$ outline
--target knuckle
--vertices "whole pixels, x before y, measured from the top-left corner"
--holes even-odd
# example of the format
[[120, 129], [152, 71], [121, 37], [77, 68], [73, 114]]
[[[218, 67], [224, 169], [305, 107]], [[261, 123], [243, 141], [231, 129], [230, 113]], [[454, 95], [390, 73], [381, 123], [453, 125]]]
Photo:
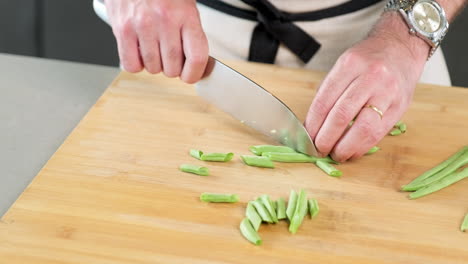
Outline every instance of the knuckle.
[[364, 121], [364, 120], [361, 122], [360, 129], [361, 138], [373, 144], [378, 142], [380, 138], [379, 137], [380, 133], [380, 129], [373, 126], [373, 124], [369, 121]]
[[339, 104], [335, 107], [334, 112], [335, 122], [336, 122], [338, 127], [341, 127], [347, 125], [352, 119], [351, 113], [346, 107], [341, 104]]
[[136, 73], [141, 71], [142, 70], [142, 66], [137, 64], [138, 63], [133, 63], [125, 62], [127, 63], [123, 63], [125, 71], [132, 73]]
[[153, 17], [150, 13], [146, 12], [144, 12], [140, 14], [135, 18], [135, 27], [138, 32], [146, 32], [151, 30], [155, 25]]
[[208, 55], [206, 54], [197, 53], [192, 55], [187, 59], [191, 62], [190, 63], [196, 66], [200, 66], [204, 65], [207, 61], [208, 59]]
[[342, 65], [346, 67], [355, 67], [356, 64], [360, 63], [362, 59], [362, 55], [358, 52], [351, 50], [347, 52], [346, 52], [342, 55], [341, 55], [339, 60]]
[[320, 116], [325, 116], [328, 112], [329, 110], [326, 104], [320, 100], [314, 100], [313, 105], [312, 103], [311, 111], [317, 115]]
[[325, 154], [331, 153], [330, 152], [332, 148], [331, 144], [327, 140], [322, 137], [317, 137], [317, 139], [315, 142], [316, 147], [319, 152]]
[[388, 67], [385, 62], [381, 61], [382, 60], [378, 60], [373, 62], [369, 65], [369, 73], [375, 76], [386, 76], [389, 74], [389, 70]]
[[117, 35], [118, 35], [124, 38], [132, 34], [134, 30], [132, 22], [129, 20], [124, 20], [116, 27]]

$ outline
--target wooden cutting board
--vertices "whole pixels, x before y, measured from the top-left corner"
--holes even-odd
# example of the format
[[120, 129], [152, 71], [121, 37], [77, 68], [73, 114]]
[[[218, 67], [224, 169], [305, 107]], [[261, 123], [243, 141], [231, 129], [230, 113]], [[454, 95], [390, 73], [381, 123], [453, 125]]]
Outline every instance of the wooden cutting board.
[[[468, 212], [468, 181], [464, 181], [437, 193], [418, 200], [409, 200], [399, 187], [446, 158], [468, 143], [468, 89], [422, 85], [417, 88], [412, 106], [404, 117], [408, 125], [408, 133], [395, 137], [386, 137], [380, 144], [381, 152], [338, 166], [345, 173], [341, 179], [329, 177], [311, 164], [277, 164], [277, 169], [264, 169], [245, 166], [239, 159], [239, 154], [247, 154], [250, 145], [272, 142], [197, 97], [193, 88], [177, 80], [143, 73], [135, 75], [121, 73], [2, 219], [0, 225], [0, 263], [84, 263], [88, 264], [183, 263], [373, 263], [468, 263], [468, 234], [458, 230], [464, 214]], [[296, 235], [289, 234], [285, 221], [275, 225], [263, 225], [259, 232], [265, 244], [254, 247], [240, 235], [238, 227], [248, 201], [261, 194], [287, 198], [290, 190], [304, 188], [319, 201], [322, 210], [316, 219], [305, 221]], [[303, 119], [317, 87], [324, 74], [248, 63], [230, 63], [286, 102]], [[188, 156], [189, 148], [198, 148], [205, 151], [234, 152], [237, 156], [230, 163], [203, 163]], [[207, 204], [199, 201], [200, 192], [234, 192], [240, 195], [242, 202], [235, 204]], [[212, 176], [204, 177], [182, 173], [176, 168], [183, 163], [203, 164], [211, 168]]]

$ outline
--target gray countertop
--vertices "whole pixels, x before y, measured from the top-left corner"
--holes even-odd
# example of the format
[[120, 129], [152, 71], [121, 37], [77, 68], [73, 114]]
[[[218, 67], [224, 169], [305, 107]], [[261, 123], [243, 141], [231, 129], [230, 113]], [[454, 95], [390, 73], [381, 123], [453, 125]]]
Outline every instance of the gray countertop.
[[120, 71], [118, 68], [27, 57], [4, 54], [0, 54], [0, 127], [0, 217], [4, 214], [44, 165]]

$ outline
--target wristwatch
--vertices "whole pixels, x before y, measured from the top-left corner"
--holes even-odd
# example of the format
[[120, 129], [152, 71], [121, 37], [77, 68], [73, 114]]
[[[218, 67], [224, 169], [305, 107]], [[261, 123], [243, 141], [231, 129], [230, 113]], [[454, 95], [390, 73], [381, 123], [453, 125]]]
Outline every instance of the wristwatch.
[[397, 11], [402, 15], [408, 26], [410, 33], [419, 37], [427, 42], [431, 47], [428, 59], [432, 56], [439, 46], [448, 31], [449, 25], [444, 9], [434, 0], [389, 0], [385, 8], [385, 11]]

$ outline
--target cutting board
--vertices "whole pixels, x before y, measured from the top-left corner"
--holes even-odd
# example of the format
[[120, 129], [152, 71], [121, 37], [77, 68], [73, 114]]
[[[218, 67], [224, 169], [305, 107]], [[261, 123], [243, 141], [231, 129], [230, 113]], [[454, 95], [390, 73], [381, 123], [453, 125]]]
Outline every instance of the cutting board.
[[[248, 154], [248, 146], [273, 143], [196, 96], [193, 87], [178, 80], [143, 73], [134, 75], [121, 73], [0, 221], [0, 263], [84, 263], [88, 264], [185, 263], [360, 263], [382, 264], [387, 263], [468, 263], [468, 234], [458, 230], [464, 214], [468, 212], [468, 181], [463, 181], [437, 193], [417, 200], [409, 200], [399, 187], [446, 158], [468, 143], [468, 89], [422, 85], [417, 87], [412, 105], [403, 119], [408, 125], [408, 132], [402, 136], [386, 137], [380, 144], [381, 152], [338, 166], [345, 173], [340, 179], [327, 176], [312, 164], [277, 164], [276, 169], [265, 169], [245, 166], [239, 159], [239, 154]], [[296, 235], [289, 234], [286, 221], [273, 225], [262, 225], [259, 232], [264, 242], [262, 246], [253, 246], [240, 235], [239, 226], [248, 201], [262, 194], [287, 198], [290, 190], [305, 189], [320, 202], [321, 212], [315, 220], [306, 219]], [[324, 74], [302, 70], [295, 70], [249, 63], [231, 63], [235, 67], [282, 99], [303, 119]], [[237, 156], [229, 163], [206, 163], [191, 158], [187, 153], [193, 147], [209, 152], [234, 152]], [[201, 192], [237, 193], [242, 199], [237, 204], [208, 204], [198, 200]], [[180, 172], [177, 167], [183, 163], [205, 165], [211, 169], [211, 176], [203, 177]]]

